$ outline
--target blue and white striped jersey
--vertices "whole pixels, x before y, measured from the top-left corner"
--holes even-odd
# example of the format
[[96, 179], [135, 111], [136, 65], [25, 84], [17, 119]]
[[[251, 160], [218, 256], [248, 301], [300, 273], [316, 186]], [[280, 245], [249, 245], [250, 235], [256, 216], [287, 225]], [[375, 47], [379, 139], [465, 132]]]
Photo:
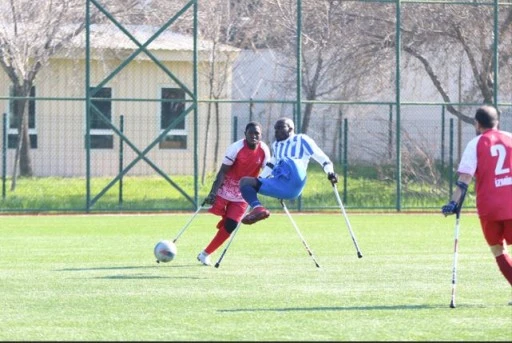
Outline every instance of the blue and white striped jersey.
[[270, 161], [270, 167], [268, 163], [260, 175], [260, 177], [266, 178], [271, 174], [273, 166], [277, 165], [278, 162], [285, 157], [300, 161], [299, 165], [306, 171], [311, 157], [317, 161], [323, 168], [326, 174], [334, 172], [332, 163], [330, 159], [318, 146], [312, 138], [305, 134], [293, 134], [288, 139], [281, 141], [274, 141], [271, 146], [272, 154]]

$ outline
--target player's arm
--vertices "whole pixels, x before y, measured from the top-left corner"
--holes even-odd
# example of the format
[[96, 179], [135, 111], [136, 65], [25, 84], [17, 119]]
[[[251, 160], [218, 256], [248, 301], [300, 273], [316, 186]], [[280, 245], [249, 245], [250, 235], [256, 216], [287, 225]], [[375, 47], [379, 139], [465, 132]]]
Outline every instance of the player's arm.
[[240, 140], [228, 146], [220, 168], [212, 185], [210, 192], [205, 200], [205, 202], [209, 204], [213, 204], [215, 200], [218, 191], [222, 185], [225, 179], [226, 174], [234, 163], [240, 150], [244, 147], [243, 140]]
[[460, 163], [457, 171], [459, 176], [457, 182], [455, 183], [456, 187], [449, 202], [442, 207], [442, 212], [445, 216], [459, 212], [462, 206], [467, 189], [475, 173], [477, 166], [477, 145], [480, 135], [471, 140], [466, 147], [462, 155]]
[[303, 138], [311, 148], [312, 152], [312, 157], [321, 165], [323, 170], [326, 174], [328, 179], [334, 186], [338, 181], [337, 175], [334, 171], [333, 163], [330, 159], [316, 143], [315, 141], [308, 136], [304, 136]]
[[205, 198], [205, 203], [209, 204], [213, 204], [215, 200], [218, 189], [221, 187], [225, 179], [225, 176], [231, 167], [231, 165], [223, 164], [222, 164], [220, 169], [219, 170], [213, 183], [210, 191], [206, 199]]
[[[262, 178], [268, 178], [271, 174], [274, 167], [276, 163], [276, 159], [275, 156], [272, 156], [269, 147], [264, 144], [261, 145], [265, 153], [265, 159], [263, 163], [263, 168], [259, 176], [257, 177]], [[274, 146], [272, 146], [275, 152], [275, 144], [272, 145]]]
[[276, 161], [275, 157], [272, 157], [271, 159], [266, 162], [264, 166], [262, 171], [258, 177], [261, 178], [267, 178], [271, 175], [272, 171], [274, 168]]
[[445, 216], [458, 212], [461, 208], [469, 185], [472, 180], [472, 175], [464, 173], [459, 173], [459, 177], [456, 183], [456, 187], [452, 195], [451, 201], [442, 207], [442, 212]]
[[[452, 195], [452, 199], [451, 200], [456, 202], [459, 203], [461, 199], [461, 197], [464, 191], [465, 186], [467, 190], [468, 185], [470, 184], [472, 180], [472, 176], [468, 174], [461, 173], [459, 176], [457, 183], [457, 186]], [[462, 187], [458, 185], [463, 184]]]

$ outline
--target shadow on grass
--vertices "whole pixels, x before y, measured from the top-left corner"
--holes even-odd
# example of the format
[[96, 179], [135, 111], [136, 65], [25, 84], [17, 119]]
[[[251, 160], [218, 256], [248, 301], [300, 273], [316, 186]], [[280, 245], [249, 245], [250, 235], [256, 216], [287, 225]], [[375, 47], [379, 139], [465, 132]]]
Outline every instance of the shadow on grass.
[[113, 276], [95, 277], [95, 279], [109, 279], [116, 280], [114, 279], [125, 280], [136, 280], [155, 279], [196, 279], [198, 280], [202, 278], [194, 277], [186, 277], [166, 276], [148, 276], [120, 275], [115, 275]]
[[[373, 306], [344, 306], [312, 307], [299, 307], [277, 308], [258, 308], [236, 309], [218, 310], [218, 312], [273, 312], [316, 311], [364, 311], [379, 310], [377, 311], [388, 310], [392, 311], [401, 310], [413, 310], [436, 309], [441, 309], [445, 308], [449, 310], [449, 306], [422, 304], [424, 305], [393, 305], [385, 306], [387, 305]], [[486, 306], [480, 305], [463, 305], [459, 307], [468, 308], [466, 307], [477, 308], [483, 308]]]
[[[62, 272], [73, 272], [96, 271], [133, 270], [140, 269], [148, 270], [146, 269], [166, 268], [164, 269], [171, 268], [196, 267], [204, 267], [201, 265], [196, 264], [190, 265], [171, 265], [157, 264], [152, 266], [145, 265], [141, 266], [131, 266], [103, 267], [81, 268], [69, 268], [59, 269], [55, 271]], [[133, 280], [156, 279], [202, 279], [197, 277], [183, 276], [177, 276], [141, 275], [109, 275], [107, 276], [102, 276], [94, 277], [94, 279], [100, 279], [123, 280]]]
[[146, 265], [140, 266], [122, 266], [102, 267], [80, 268], [71, 268], [57, 269], [56, 271], [62, 272], [85, 271], [113, 270], [121, 270], [142, 269], [165, 268], [176, 268], [203, 267], [202, 265], [198, 264], [181, 265], [171, 264], [167, 265], [162, 263], [163, 264], [158, 264], [154, 263], [156, 264], [151, 266]]

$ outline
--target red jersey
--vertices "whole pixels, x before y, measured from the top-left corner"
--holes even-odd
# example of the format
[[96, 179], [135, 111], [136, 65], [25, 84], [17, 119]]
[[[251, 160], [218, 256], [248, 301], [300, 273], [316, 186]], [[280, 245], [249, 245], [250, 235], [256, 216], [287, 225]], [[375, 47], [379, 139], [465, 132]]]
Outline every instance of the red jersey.
[[474, 176], [476, 180], [476, 203], [479, 216], [492, 221], [498, 221], [512, 219], [512, 133], [507, 132], [494, 129], [490, 129], [470, 141], [464, 150], [458, 170], [459, 173], [464, 173]]
[[260, 171], [270, 157], [270, 151], [268, 147], [265, 143], [260, 141], [257, 147], [253, 150], [249, 148], [245, 139], [243, 139], [233, 143], [227, 148], [225, 156], [222, 163], [231, 166], [228, 172], [226, 173], [224, 181], [216, 194], [230, 201], [244, 201], [239, 189], [239, 182], [242, 177], [247, 176], [256, 177], [259, 175]]

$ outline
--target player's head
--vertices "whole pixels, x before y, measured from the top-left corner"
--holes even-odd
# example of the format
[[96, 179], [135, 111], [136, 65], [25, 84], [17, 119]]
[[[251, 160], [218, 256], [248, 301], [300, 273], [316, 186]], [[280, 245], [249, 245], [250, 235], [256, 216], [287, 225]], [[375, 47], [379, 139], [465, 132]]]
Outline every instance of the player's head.
[[252, 149], [256, 148], [262, 137], [262, 132], [261, 125], [257, 122], [252, 121], [247, 124], [245, 128], [245, 138], [248, 146]]
[[276, 122], [274, 126], [275, 134], [275, 139], [278, 141], [286, 140], [288, 138], [294, 133], [294, 123], [291, 119], [286, 117], [279, 118]]
[[498, 114], [497, 109], [493, 107], [488, 105], [484, 105], [477, 109], [475, 114], [475, 118], [477, 130], [485, 130], [495, 128], [498, 126]]

